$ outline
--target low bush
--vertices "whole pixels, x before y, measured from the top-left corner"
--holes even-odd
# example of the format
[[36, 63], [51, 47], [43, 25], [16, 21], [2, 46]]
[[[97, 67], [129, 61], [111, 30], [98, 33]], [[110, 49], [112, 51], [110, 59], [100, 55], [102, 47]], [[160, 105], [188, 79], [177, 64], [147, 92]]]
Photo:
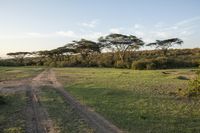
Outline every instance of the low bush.
[[6, 104], [6, 100], [5, 97], [4, 97], [0, 95], [0, 105], [2, 105]]
[[129, 64], [127, 62], [119, 61], [120, 60], [116, 61], [116, 63], [114, 65], [115, 68], [130, 68]]
[[186, 92], [185, 95], [189, 97], [198, 96], [200, 95], [200, 76], [197, 77], [197, 78], [189, 82], [189, 84]]
[[134, 69], [139, 70], [143, 70], [147, 69], [147, 64], [148, 64], [152, 63], [148, 60], [141, 60], [137, 61], [134, 61], [132, 64], [131, 68]]
[[20, 127], [13, 127], [11, 128], [6, 129], [5, 128], [4, 133], [24, 133], [24, 130]]
[[143, 70], [160, 69], [165, 69], [180, 68], [193, 67], [197, 67], [198, 65], [198, 63], [193, 61], [188, 61], [176, 59], [164, 57], [159, 57], [155, 59], [143, 59], [136, 61], [135, 60], [132, 64], [132, 67], [130, 68], [134, 69]]

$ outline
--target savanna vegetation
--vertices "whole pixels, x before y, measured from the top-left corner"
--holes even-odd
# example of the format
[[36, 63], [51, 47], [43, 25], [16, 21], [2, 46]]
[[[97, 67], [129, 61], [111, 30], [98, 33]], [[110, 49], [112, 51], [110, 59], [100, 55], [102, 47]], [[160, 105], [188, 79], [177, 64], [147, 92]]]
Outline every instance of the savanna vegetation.
[[[121, 68], [144, 69], [162, 69], [177, 68], [198, 67], [200, 64], [200, 48], [192, 49], [169, 49], [176, 45], [180, 45], [184, 42], [178, 38], [174, 38], [163, 40], [158, 40], [152, 43], [146, 44], [142, 39], [132, 35], [111, 34], [104, 37], [100, 37], [97, 42], [92, 41], [84, 39], [78, 41], [74, 41], [63, 46], [52, 50], [39, 51], [31, 52], [22, 52], [8, 53], [7, 55], [13, 58], [8, 59], [0, 59], [0, 66], [39, 66], [62, 67], [110, 67]], [[154, 50], [140, 50], [141, 47], [151, 47], [156, 49]]]
[[[16, 90], [16, 86], [4, 86], [4, 91], [1, 90], [2, 88], [2, 84], [0, 84], [0, 131], [2, 133], [24, 133], [25, 131], [25, 124], [26, 126], [25, 119], [26, 119], [24, 114], [25, 112], [26, 103], [27, 101], [26, 92], [24, 91], [22, 85], [21, 87], [19, 86]], [[44, 70], [45, 69], [41, 68], [37, 67], [38, 68], [32, 67], [0, 67], [0, 83], [4, 82], [5, 81], [9, 81], [25, 79], [33, 77], [40, 73], [40, 72]]]
[[60, 95], [58, 92], [48, 86], [43, 86], [39, 95], [40, 97], [41, 103], [47, 110], [51, 119], [52, 119], [55, 124], [56, 130], [60, 133], [64, 133], [68, 132], [75, 133], [94, 133], [94, 130], [87, 125], [84, 120], [80, 118], [79, 114], [75, 111], [75, 109], [70, 107]]
[[[198, 69], [180, 69], [156, 70], [148, 70], [144, 71], [138, 70], [119, 69], [103, 68], [55, 68], [58, 79], [65, 85], [65, 89], [78, 99], [83, 104], [90, 106], [95, 111], [99, 113], [125, 131], [143, 133], [143, 132], [166, 133], [172, 132], [189, 133], [200, 132], [200, 103], [200, 97], [188, 97], [188, 95], [199, 95], [199, 81], [194, 80], [198, 73]], [[193, 85], [188, 87], [188, 83]]]
[[[118, 127], [124, 131], [131, 132], [137, 132], [141, 133], [145, 132], [164, 133], [174, 132], [189, 133], [200, 132], [200, 76], [198, 68], [200, 65], [200, 48], [188, 49], [170, 49], [176, 45], [180, 45], [184, 42], [178, 38], [174, 38], [163, 40], [157, 40], [152, 43], [146, 44], [142, 39], [132, 35], [112, 34], [99, 38], [96, 42], [91, 40], [83, 39], [69, 43], [64, 46], [55, 49], [49, 50], [29, 52], [22, 52], [8, 53], [9, 59], [0, 59], [0, 74], [0, 83], [4, 81], [21, 79], [33, 77], [37, 75], [44, 70], [45, 66], [52, 67], [55, 72], [57, 77], [69, 93], [81, 102], [81, 104], [87, 105], [113, 123]], [[38, 93], [41, 105], [46, 109], [50, 118], [52, 119], [57, 130], [61, 132], [95, 132], [79, 116], [75, 110], [69, 106], [57, 92], [49, 86], [43, 86]], [[27, 96], [23, 92], [4, 94], [0, 95], [0, 132], [25, 132], [24, 128], [25, 122], [23, 114], [24, 108]], [[139, 50], [143, 47], [153, 47], [155, 50]], [[127, 68], [125, 69], [112, 69], [114, 68]]]

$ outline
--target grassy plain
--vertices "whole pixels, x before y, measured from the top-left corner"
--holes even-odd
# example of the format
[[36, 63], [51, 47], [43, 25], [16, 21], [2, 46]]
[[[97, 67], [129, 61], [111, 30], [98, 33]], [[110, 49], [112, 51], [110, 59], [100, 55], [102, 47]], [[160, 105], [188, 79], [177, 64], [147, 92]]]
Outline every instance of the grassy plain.
[[28, 78], [35, 76], [40, 72], [43, 70], [44, 70], [44, 68], [36, 67], [0, 67], [0, 82], [4, 81], [15, 80], [21, 79]]
[[[1, 90], [1, 85], [0, 87], [0, 132], [7, 133], [21, 133], [25, 132], [25, 118], [24, 113], [27, 99], [26, 94], [24, 91], [13, 92], [11, 91], [6, 93], [2, 93]], [[15, 80], [28, 78], [36, 76], [37, 74], [43, 70], [43, 68], [27, 67], [0, 67], [0, 83], [4, 81], [10, 81]]]
[[26, 103], [26, 99], [25, 94], [23, 91], [22, 93], [14, 94], [9, 94], [3, 95], [1, 94], [0, 96], [3, 96], [5, 102], [3, 105], [1, 102], [0, 107], [0, 132], [5, 133], [21, 133], [25, 132], [25, 119], [24, 115], [23, 115]]
[[60, 94], [48, 86], [43, 86], [39, 95], [40, 96], [40, 100], [42, 104], [47, 110], [50, 117], [53, 121], [55, 125], [54, 125], [60, 133], [64, 133], [68, 132], [73, 133], [93, 133], [93, 130], [90, 128], [88, 126], [85, 122], [85, 121], [81, 119], [75, 110], [68, 105], [60, 95]]
[[143, 71], [120, 69], [94, 68], [55, 68], [55, 70], [59, 80], [65, 85], [65, 89], [78, 99], [84, 104], [89, 106], [122, 129], [129, 132], [133, 132], [146, 133], [150, 132], [157, 133], [189, 133], [200, 132], [200, 101], [198, 98], [194, 99], [189, 99], [178, 96], [175, 94], [180, 90], [187, 89], [188, 79], [195, 77], [195, 70], [190, 69], [168, 70], [151, 70]]

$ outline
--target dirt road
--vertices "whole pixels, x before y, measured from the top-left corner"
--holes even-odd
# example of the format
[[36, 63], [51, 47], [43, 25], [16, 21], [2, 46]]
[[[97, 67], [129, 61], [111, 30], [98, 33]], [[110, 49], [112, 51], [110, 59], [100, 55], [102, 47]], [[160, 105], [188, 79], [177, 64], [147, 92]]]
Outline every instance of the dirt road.
[[[41, 86], [52, 86], [49, 88], [52, 88], [59, 92], [60, 96], [64, 97], [65, 101], [73, 108], [74, 108], [77, 113], [85, 120], [91, 128], [93, 128], [95, 132], [102, 133], [121, 133], [122, 131], [103, 117], [85, 105], [83, 105], [69, 94], [57, 80], [55, 74], [52, 69], [47, 69], [34, 78], [33, 79], [29, 79], [23, 80], [17, 82], [15, 81], [5, 82], [0, 84], [0, 91], [8, 93], [12, 93], [16, 91], [16, 90], [21, 91], [26, 91], [27, 99], [27, 106], [25, 111], [26, 115], [26, 132], [29, 133], [55, 133], [59, 132], [54, 127], [54, 125], [51, 119], [49, 118], [48, 113], [45, 108], [41, 105], [39, 97], [39, 93]], [[8, 87], [11, 86], [13, 87]]]

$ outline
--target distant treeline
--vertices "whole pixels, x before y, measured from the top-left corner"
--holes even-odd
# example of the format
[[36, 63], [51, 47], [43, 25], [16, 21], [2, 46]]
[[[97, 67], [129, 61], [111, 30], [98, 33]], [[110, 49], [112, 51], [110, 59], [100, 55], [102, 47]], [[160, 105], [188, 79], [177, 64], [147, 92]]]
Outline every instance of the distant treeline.
[[[109, 67], [122, 68], [143, 69], [141, 70], [150, 69], [164, 69], [175, 68], [198, 67], [200, 64], [200, 48], [190, 49], [168, 49], [176, 44], [180, 45], [184, 42], [180, 39], [174, 38], [163, 40], [158, 40], [154, 43], [146, 44], [140, 39], [135, 36], [129, 35], [130, 36], [119, 34], [111, 34], [104, 37], [99, 37], [98, 42], [94, 42], [89, 40], [82, 39], [79, 41], [74, 41], [71, 43], [65, 45], [65, 46], [50, 50], [31, 52], [22, 52], [8, 53], [7, 55], [14, 58], [8, 59], [0, 59], [0, 66], [39, 66], [62, 67]], [[151, 46], [155, 47], [155, 50], [148, 50], [138, 51], [143, 46]]]

